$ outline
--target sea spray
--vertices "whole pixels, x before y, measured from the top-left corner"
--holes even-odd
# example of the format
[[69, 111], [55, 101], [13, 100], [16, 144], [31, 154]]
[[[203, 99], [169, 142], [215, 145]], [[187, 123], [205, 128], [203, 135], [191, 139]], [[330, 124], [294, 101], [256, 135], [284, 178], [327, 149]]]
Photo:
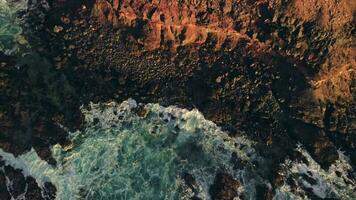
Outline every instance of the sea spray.
[[[70, 134], [72, 144], [64, 147], [57, 145], [53, 146], [52, 153], [58, 164], [55, 168], [41, 160], [33, 150], [17, 158], [0, 150], [0, 155], [7, 164], [22, 170], [26, 176], [32, 176], [36, 179], [39, 186], [43, 188], [46, 182], [52, 182], [57, 188], [56, 200], [87, 199], [189, 199], [196, 197], [203, 199], [211, 199], [209, 191], [218, 172], [227, 174], [240, 183], [234, 191], [238, 191], [235, 195], [247, 199], [257, 199], [256, 186], [262, 184], [271, 187], [271, 183], [261, 177], [264, 170], [264, 158], [260, 157], [253, 147], [255, 143], [244, 137], [240, 136], [231, 138], [211, 121], [206, 120], [200, 111], [181, 109], [174, 106], [164, 107], [157, 104], [138, 105], [134, 100], [129, 99], [120, 104], [114, 102], [108, 103], [91, 104], [81, 108], [85, 118], [85, 126], [82, 131], [78, 131]], [[273, 191], [275, 199], [309, 199], [310, 195], [306, 189], [314, 195], [320, 198], [338, 198], [350, 200], [355, 198], [355, 184], [346, 176], [352, 169], [347, 158], [340, 152], [340, 160], [330, 167], [329, 171], [324, 171], [310, 156], [301, 145], [296, 148], [309, 163], [287, 160], [281, 167], [280, 173], [285, 181]], [[191, 175], [195, 181], [194, 189], [188, 186], [183, 177], [185, 173]], [[313, 184], [307, 182], [306, 175], [315, 180]], [[292, 179], [296, 183], [291, 186], [287, 179]], [[345, 184], [345, 180], [351, 182], [351, 184]], [[341, 174], [337, 176], [336, 171]]]
[[302, 155], [306, 161], [292, 161], [288, 159], [284, 163], [280, 172], [286, 180], [288, 179], [293, 181], [293, 186], [295, 191], [293, 195], [291, 191], [290, 182], [286, 182], [280, 187], [276, 191], [275, 199], [308, 199], [306, 189], [316, 197], [322, 199], [336, 199], [351, 200], [356, 199], [356, 184], [355, 180], [349, 176], [355, 176], [355, 172], [353, 170], [348, 157], [344, 155], [342, 151], [338, 150], [339, 159], [326, 170], [322, 169], [318, 163], [314, 160], [302, 145], [298, 145], [296, 151]]
[[[210, 199], [209, 188], [212, 184], [217, 173], [222, 172], [230, 174], [235, 179], [247, 183], [240, 188], [241, 195], [252, 198], [254, 194], [254, 183], [263, 181], [257, 174], [253, 174], [253, 168], [251, 162], [259, 159], [254, 152], [252, 142], [243, 137], [232, 139], [212, 122], [205, 120], [202, 114], [196, 110], [189, 111], [175, 107], [163, 107], [156, 104], [148, 104], [143, 108], [145, 115], [140, 117], [135, 111], [137, 105], [135, 101], [129, 100], [119, 104], [115, 103], [103, 104], [90, 104], [87, 109], [81, 108], [85, 116], [86, 128], [80, 132], [72, 133], [72, 148], [65, 149], [57, 145], [52, 148], [54, 157], [59, 163], [57, 167], [52, 167], [40, 160], [34, 151], [28, 153], [19, 157], [16, 162], [8, 162], [25, 169], [27, 175], [33, 175], [41, 186], [49, 180], [57, 187], [57, 199], [150, 199], [187, 199], [195, 195], [203, 199]], [[182, 174], [189, 174], [193, 176], [197, 184], [196, 195], [191, 192], [182, 178]], [[232, 152], [247, 164], [239, 170], [234, 170], [231, 160]], [[15, 160], [11, 156], [4, 160]]]

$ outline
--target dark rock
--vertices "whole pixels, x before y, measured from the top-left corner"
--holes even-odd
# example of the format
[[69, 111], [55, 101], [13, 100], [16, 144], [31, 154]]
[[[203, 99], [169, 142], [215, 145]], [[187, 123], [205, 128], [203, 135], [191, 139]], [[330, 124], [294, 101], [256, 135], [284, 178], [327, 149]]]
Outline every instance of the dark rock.
[[215, 178], [213, 185], [211, 185], [209, 192], [213, 200], [233, 200], [234, 198], [239, 196], [239, 194], [238, 189], [240, 185], [239, 181], [233, 179], [230, 175], [221, 173], [218, 173]]

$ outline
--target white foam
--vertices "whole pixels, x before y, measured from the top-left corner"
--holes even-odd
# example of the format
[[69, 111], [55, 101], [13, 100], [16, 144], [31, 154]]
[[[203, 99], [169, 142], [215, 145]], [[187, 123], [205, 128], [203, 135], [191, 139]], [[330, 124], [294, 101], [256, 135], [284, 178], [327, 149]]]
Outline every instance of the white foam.
[[[257, 173], [252, 176], [253, 171], [233, 170], [233, 165], [230, 161], [232, 152], [236, 152], [239, 157], [247, 163], [255, 159], [248, 156], [254, 152], [252, 147], [253, 143], [244, 137], [230, 138], [213, 123], [205, 119], [199, 111], [182, 109], [173, 106], [169, 107], [163, 107], [157, 104], [147, 104], [144, 109], [148, 112], [146, 117], [140, 117], [132, 110], [138, 106], [135, 101], [131, 99], [120, 104], [112, 102], [107, 104], [90, 104], [88, 109], [81, 108], [85, 116], [86, 126], [85, 131], [72, 133], [73, 148], [68, 151], [56, 144], [52, 149], [53, 155], [59, 164], [56, 169], [50, 166], [39, 158], [33, 150], [28, 153], [16, 158], [4, 152], [0, 152], [8, 164], [24, 170], [25, 174], [35, 177], [41, 187], [47, 181], [53, 182], [57, 189], [57, 199], [64, 200], [80, 197], [110, 199], [114, 198], [143, 199], [153, 197], [168, 199], [183, 198], [192, 195], [179, 176], [186, 171], [194, 176], [198, 185], [198, 195], [203, 199], [209, 199], [209, 189], [214, 180], [216, 172], [223, 170], [238, 180], [246, 182], [238, 189], [242, 192], [247, 191], [244, 196], [252, 198], [254, 194], [254, 185], [259, 179]], [[163, 191], [160, 195], [157, 191]], [[179, 130], [175, 130], [178, 126]]]
[[[113, 102], [105, 104], [90, 104], [86, 107], [82, 107], [82, 111], [85, 117], [85, 130], [71, 133], [72, 148], [64, 148], [59, 145], [53, 146], [52, 150], [53, 156], [59, 164], [55, 169], [39, 158], [34, 150], [16, 158], [10, 154], [0, 151], [1, 155], [7, 164], [23, 170], [24, 174], [33, 176], [41, 187], [48, 181], [57, 187], [57, 200], [80, 199], [145, 199], [149, 198], [162, 199], [187, 199], [193, 195], [197, 195], [203, 199], [210, 199], [209, 190], [214, 180], [216, 173], [223, 171], [241, 183], [237, 190], [246, 199], [256, 199], [256, 184], [264, 184], [271, 187], [269, 182], [258, 175], [264, 171], [263, 159], [255, 151], [253, 142], [244, 137], [231, 138], [211, 121], [206, 120], [198, 110], [191, 110], [181, 109], [175, 106], [163, 107], [157, 104], [148, 104], [144, 106], [145, 116], [136, 115], [137, 103], [131, 99], [120, 104]], [[300, 145], [297, 149], [307, 160], [309, 164], [288, 160], [284, 164], [281, 173], [284, 178], [292, 177], [298, 184], [295, 193], [287, 183], [276, 189], [273, 199], [308, 199], [303, 187], [312, 188], [313, 194], [321, 198], [328, 197], [337, 197], [343, 199], [356, 199], [355, 192], [355, 184], [346, 184], [344, 180], [353, 181], [347, 178], [347, 172], [352, 169], [346, 156], [339, 151], [340, 158], [326, 173]], [[195, 194], [191, 188], [187, 187], [181, 177], [181, 173], [188, 173], [194, 176], [197, 183]], [[241, 170], [234, 169], [234, 165], [231, 161], [231, 153], [235, 153], [244, 164]], [[312, 184], [301, 178], [296, 179], [293, 174], [304, 174], [315, 180], [317, 184]], [[258, 167], [254, 166], [254, 162], [262, 163]], [[339, 178], [336, 174], [336, 170], [342, 174]]]
[[[348, 158], [340, 151], [338, 151], [339, 155], [339, 159], [333, 164], [331, 166], [328, 171], [323, 170], [320, 166], [300, 144], [296, 150], [300, 152], [306, 159], [308, 163], [300, 162], [294, 162], [287, 160], [284, 165], [285, 168], [284, 173], [285, 178], [291, 177], [295, 177], [295, 175], [302, 175], [307, 176], [314, 180], [312, 184], [300, 176], [296, 181], [300, 194], [306, 195], [304, 191], [301, 187], [312, 188], [312, 193], [320, 198], [340, 198], [346, 200], [351, 200], [356, 199], [356, 185], [354, 181], [348, 178], [348, 172], [354, 173], [351, 166]], [[280, 189], [279, 187], [279, 192], [284, 194], [293, 195], [287, 183], [285, 183]], [[337, 175], [337, 171], [341, 175], [339, 176]], [[345, 183], [346, 180], [349, 183]]]

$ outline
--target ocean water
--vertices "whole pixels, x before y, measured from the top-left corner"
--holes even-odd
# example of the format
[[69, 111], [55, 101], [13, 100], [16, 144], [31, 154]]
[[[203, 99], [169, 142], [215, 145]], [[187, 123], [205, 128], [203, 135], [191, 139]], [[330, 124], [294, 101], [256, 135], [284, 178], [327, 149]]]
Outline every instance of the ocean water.
[[[53, 146], [52, 153], [58, 164], [55, 168], [41, 160], [33, 150], [17, 158], [0, 150], [0, 154], [7, 164], [23, 170], [24, 176], [33, 176], [42, 188], [47, 181], [53, 183], [57, 189], [57, 199], [61, 200], [80, 199], [190, 199], [194, 196], [203, 199], [211, 199], [209, 190], [217, 173], [226, 173], [240, 182], [237, 195], [251, 200], [256, 198], [256, 184], [272, 185], [259, 175], [264, 172], [263, 165], [264, 159], [257, 154], [253, 147], [255, 143], [244, 137], [231, 138], [211, 121], [206, 120], [199, 111], [182, 109], [173, 106], [163, 107], [157, 104], [149, 104], [139, 107], [134, 100], [130, 99], [119, 104], [115, 102], [96, 104], [91, 104], [82, 108], [86, 124], [84, 129], [70, 134], [72, 144], [65, 147], [57, 145]], [[305, 188], [310, 188], [315, 195], [321, 198], [355, 199], [355, 184], [347, 176], [351, 168], [347, 158], [340, 152], [340, 160], [327, 171], [322, 170], [319, 166], [300, 145], [296, 150], [301, 152], [308, 161], [308, 164], [287, 160], [281, 167], [281, 173], [285, 178], [284, 184], [277, 188], [274, 194], [274, 199], [308, 199], [305, 192]], [[188, 186], [182, 177], [189, 173], [195, 180], [194, 188]], [[288, 177], [295, 181], [296, 191], [292, 192]], [[311, 184], [302, 175], [307, 176], [314, 179], [316, 183]], [[235, 159], [241, 160], [236, 168]], [[336, 175], [337, 170], [342, 176]]]
[[[188, 110], [172, 106], [168, 107], [163, 107], [157, 104], [138, 105], [134, 100], [130, 99], [121, 103], [115, 102], [92, 104], [83, 106], [81, 110], [85, 116], [85, 128], [77, 132], [69, 133], [72, 144], [64, 147], [58, 145], [52, 146], [52, 153], [58, 164], [54, 167], [41, 160], [34, 150], [15, 158], [12, 154], [0, 150], [0, 155], [6, 164], [21, 170], [25, 176], [31, 176], [35, 178], [39, 186], [43, 188], [46, 182], [52, 182], [57, 189], [56, 200], [105, 199], [158, 199], [190, 199], [194, 196], [203, 199], [211, 199], [209, 191], [217, 173], [226, 173], [239, 182], [236, 195], [251, 200], [256, 199], [256, 185], [264, 185], [271, 188], [271, 183], [261, 177], [267, 170], [264, 164], [266, 158], [261, 157], [254, 148], [255, 142], [241, 136], [231, 138], [211, 121], [206, 120], [198, 110]], [[350, 178], [350, 174], [354, 174], [348, 158], [339, 150], [339, 159], [327, 172], [318, 165], [304, 148], [300, 144], [295, 150], [300, 152], [307, 162], [287, 160], [281, 165], [282, 184], [273, 190], [274, 200], [295, 199], [309, 199], [307, 194], [311, 193], [318, 198], [329, 198], [351, 200], [356, 199], [356, 184], [354, 179]], [[22, 32], [21, 21], [17, 16], [19, 11], [26, 9], [27, 1], [7, 0], [0, 0], [0, 51], [8, 55], [20, 55], [26, 53], [30, 49]], [[194, 186], [189, 186], [183, 177], [188, 174], [195, 178]], [[6, 186], [11, 187], [12, 183], [8, 181]], [[15, 200], [21, 200], [21, 195]]]
[[[203, 115], [196, 110], [189, 111], [175, 107], [163, 107], [156, 104], [148, 104], [144, 106], [145, 116], [138, 116], [134, 110], [137, 106], [136, 102], [131, 99], [120, 104], [114, 102], [107, 104], [92, 104], [86, 109], [82, 108], [86, 121], [86, 128], [80, 132], [71, 133], [72, 146], [68, 147], [54, 146], [52, 152], [59, 165], [53, 168], [43, 161], [32, 151], [16, 159], [9, 155], [5, 156], [4, 152], [0, 153], [11, 166], [23, 169], [25, 174], [35, 177], [41, 187], [48, 181], [52, 182], [58, 190], [57, 199], [188, 199], [194, 195], [204, 199], [210, 199], [209, 188], [213, 183], [215, 176], [218, 172], [229, 173], [232, 177], [247, 183], [239, 189], [246, 198], [252, 199], [255, 193], [254, 188], [255, 183], [263, 181], [254, 171], [251, 162], [259, 159], [252, 147], [252, 142], [243, 137], [231, 139], [213, 123], [204, 119]], [[231, 161], [233, 152], [246, 163], [242, 170], [234, 170], [234, 165]], [[182, 178], [185, 173], [193, 176], [196, 182], [195, 192], [187, 186]]]
[[25, 38], [22, 34], [21, 21], [18, 17], [19, 11], [25, 10], [27, 7], [27, 0], [0, 0], [0, 51], [8, 55], [13, 55], [19, 52], [22, 47], [26, 47], [28, 44]]

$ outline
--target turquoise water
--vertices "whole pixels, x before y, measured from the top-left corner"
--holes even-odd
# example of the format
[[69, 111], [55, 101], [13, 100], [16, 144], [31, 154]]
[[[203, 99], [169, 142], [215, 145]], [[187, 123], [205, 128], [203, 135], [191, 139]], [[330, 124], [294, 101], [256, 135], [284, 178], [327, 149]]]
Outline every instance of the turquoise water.
[[233, 152], [237, 153], [241, 159], [248, 163], [252, 160], [259, 159], [255, 155], [250, 141], [244, 138], [231, 139], [214, 124], [206, 119], [196, 110], [190, 111], [173, 107], [164, 108], [156, 104], [149, 104], [145, 106], [146, 115], [142, 117], [138, 116], [133, 110], [137, 105], [132, 99], [121, 104], [114, 103], [106, 104], [91, 104], [88, 110], [83, 109], [86, 119], [87, 126], [83, 132], [78, 132], [71, 134], [73, 144], [71, 148], [63, 148], [58, 145], [53, 147], [53, 153], [55, 158], [60, 165], [55, 168], [49, 166], [38, 158], [35, 152], [31, 152], [22, 157], [20, 166], [26, 166], [27, 172], [35, 177], [42, 184], [46, 181], [51, 181], [58, 189], [57, 199], [180, 199], [187, 199], [195, 195], [182, 179], [182, 175], [188, 173], [196, 179], [196, 196], [205, 199], [209, 199], [209, 188], [218, 172], [228, 172], [235, 178], [240, 180], [249, 179], [241, 190], [248, 189], [249, 193], [243, 194], [247, 197], [254, 195], [254, 184], [258, 179], [257, 174], [250, 178], [251, 174], [247, 174], [249, 170], [233, 170], [233, 165], [230, 161]]
[[[187, 110], [174, 107], [163, 107], [157, 104], [148, 104], [139, 109], [137, 103], [131, 99], [120, 104], [113, 102], [105, 104], [91, 104], [82, 109], [85, 119], [85, 128], [81, 131], [70, 134], [72, 144], [65, 147], [56, 144], [51, 150], [58, 163], [57, 167], [52, 167], [38, 157], [34, 150], [17, 158], [0, 150], [0, 154], [4, 159], [6, 163], [22, 170], [26, 176], [32, 175], [43, 189], [44, 183], [50, 181], [57, 187], [57, 200], [90, 199], [188, 199], [194, 196], [204, 199], [210, 199], [209, 190], [217, 173], [224, 172], [240, 182], [238, 187], [239, 195], [251, 200], [256, 198], [255, 188], [257, 184], [264, 184], [270, 187], [270, 183], [259, 176], [264, 171], [263, 158], [259, 157], [253, 147], [254, 143], [244, 137], [231, 138], [212, 122], [205, 119], [201, 113], [196, 110]], [[275, 190], [274, 199], [307, 199], [303, 187], [312, 188], [314, 194], [322, 198], [328, 198], [355, 199], [355, 184], [346, 184], [345, 180], [352, 182], [346, 175], [351, 168], [347, 158], [340, 152], [340, 159], [327, 172], [322, 169], [301, 146], [296, 149], [305, 157], [308, 163], [286, 160], [280, 171], [286, 181], [288, 177], [295, 179], [298, 189], [296, 194], [286, 182]], [[188, 187], [181, 175], [188, 174], [193, 176], [196, 182], [194, 188]], [[314, 186], [296, 175], [304, 174], [316, 180]], [[232, 153], [241, 161], [237, 169], [232, 161]], [[256, 167], [255, 162], [261, 163]], [[336, 171], [343, 175], [336, 175]]]

